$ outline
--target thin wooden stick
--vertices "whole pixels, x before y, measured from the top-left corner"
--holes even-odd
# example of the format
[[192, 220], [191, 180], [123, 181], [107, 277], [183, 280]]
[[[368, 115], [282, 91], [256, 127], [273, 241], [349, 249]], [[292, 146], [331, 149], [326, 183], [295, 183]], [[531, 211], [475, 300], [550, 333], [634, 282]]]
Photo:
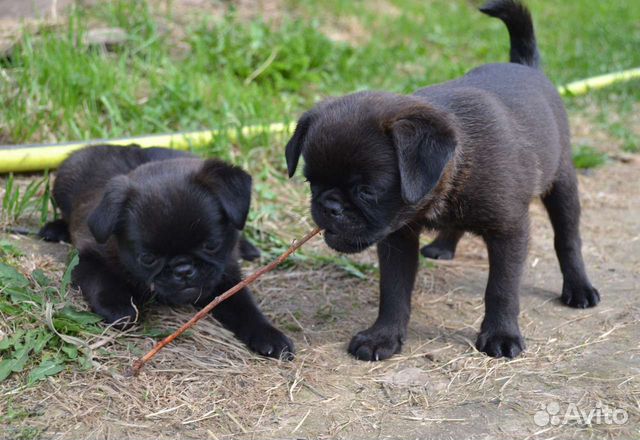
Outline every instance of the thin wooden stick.
[[159, 342], [147, 353], [142, 357], [135, 361], [131, 369], [130, 374], [137, 375], [142, 367], [152, 358], [165, 346], [170, 343], [201, 319], [222, 302], [233, 296], [241, 290], [254, 282], [264, 274], [272, 270], [283, 262], [293, 253], [309, 240], [320, 232], [320, 228], [317, 227], [300, 240], [291, 245], [289, 249], [272, 262], [258, 270], [222, 294], [213, 299], [210, 303], [197, 313], [187, 322], [172, 334], [168, 336]]

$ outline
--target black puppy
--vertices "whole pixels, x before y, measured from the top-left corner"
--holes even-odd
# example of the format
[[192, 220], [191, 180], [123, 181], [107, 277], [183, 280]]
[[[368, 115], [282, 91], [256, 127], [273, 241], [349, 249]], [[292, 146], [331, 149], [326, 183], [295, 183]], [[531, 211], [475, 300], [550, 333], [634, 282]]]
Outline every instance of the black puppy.
[[485, 315], [476, 344], [477, 349], [495, 357], [515, 357], [525, 348], [518, 324], [519, 305], [518, 292], [529, 240], [529, 204], [534, 197], [541, 196], [555, 230], [555, 247], [564, 279], [561, 301], [569, 306], [582, 308], [596, 305], [601, 298], [586, 276], [581, 251], [577, 181], [572, 163], [568, 120], [559, 94], [539, 68], [539, 58], [529, 11], [517, 1], [500, 0], [488, 4], [480, 11], [505, 21], [511, 40], [511, 63], [483, 65], [458, 79], [416, 91], [412, 96], [373, 92], [358, 93], [325, 101], [303, 115], [285, 150], [289, 175], [294, 175], [301, 153], [305, 160], [304, 173], [312, 189], [312, 217], [325, 231], [326, 244], [341, 252], [358, 252], [377, 242], [380, 270], [380, 312], [374, 325], [354, 336], [347, 350], [360, 360], [381, 360], [401, 351], [410, 314], [411, 295], [418, 265], [419, 237], [422, 226], [441, 231], [435, 241], [421, 251], [430, 258], [451, 258], [464, 231], [482, 236], [488, 248], [490, 268], [485, 297]]
[[[54, 200], [62, 212], [62, 219], [47, 224], [40, 232], [41, 237], [52, 241], [71, 240], [79, 252], [79, 262], [72, 275], [92, 309], [108, 322], [133, 323], [145, 303], [154, 298], [165, 304], [192, 304], [200, 308], [242, 279], [237, 260], [239, 251], [246, 259], [259, 256], [258, 250], [244, 240], [239, 240], [239, 232], [244, 226], [250, 206], [251, 177], [241, 169], [215, 159], [202, 160], [188, 153], [161, 148], [118, 147], [102, 145], [83, 149], [71, 155], [59, 168], [53, 189]], [[247, 288], [214, 309], [213, 315], [253, 350], [265, 356], [290, 357], [294, 350], [292, 342], [271, 324], [256, 306]]]

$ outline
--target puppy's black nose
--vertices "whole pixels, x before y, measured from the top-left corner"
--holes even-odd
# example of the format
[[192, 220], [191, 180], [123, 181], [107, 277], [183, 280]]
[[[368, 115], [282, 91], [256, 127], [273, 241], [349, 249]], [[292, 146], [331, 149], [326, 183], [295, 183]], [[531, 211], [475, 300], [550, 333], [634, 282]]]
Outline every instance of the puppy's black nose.
[[185, 263], [177, 265], [173, 269], [173, 274], [176, 279], [181, 280], [185, 280], [191, 278], [195, 275], [196, 271], [193, 265]]
[[342, 203], [335, 197], [328, 196], [322, 201], [322, 205], [326, 215], [336, 218], [342, 217], [344, 213], [344, 208]]

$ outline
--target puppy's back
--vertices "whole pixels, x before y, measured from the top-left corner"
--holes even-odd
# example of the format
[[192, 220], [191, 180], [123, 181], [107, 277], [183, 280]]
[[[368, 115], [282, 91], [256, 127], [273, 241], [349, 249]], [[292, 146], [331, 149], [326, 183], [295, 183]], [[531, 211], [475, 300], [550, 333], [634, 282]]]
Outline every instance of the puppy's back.
[[417, 91], [415, 95], [423, 98], [455, 116], [468, 138], [463, 148], [468, 156], [478, 161], [487, 160], [494, 164], [502, 159], [507, 163], [514, 163], [513, 157], [518, 156], [516, 163], [521, 163], [537, 170], [526, 185], [545, 189], [553, 179], [560, 162], [570, 155], [570, 139], [568, 121], [562, 100], [555, 87], [546, 77], [539, 66], [540, 58], [537, 47], [532, 19], [528, 9], [517, 0], [493, 0], [480, 9], [483, 13], [501, 19], [507, 27], [511, 43], [510, 63], [487, 64], [474, 69], [458, 79]]
[[148, 148], [144, 149], [134, 144], [125, 147], [106, 145], [99, 145], [88, 147], [73, 153], [66, 159], [58, 171], [53, 189], [53, 196], [56, 203], [61, 210], [64, 218], [69, 219], [75, 203], [79, 200], [89, 198], [96, 193], [101, 191], [109, 180], [115, 176], [128, 173], [132, 170], [147, 162], [182, 157], [192, 157], [190, 153], [162, 148]]

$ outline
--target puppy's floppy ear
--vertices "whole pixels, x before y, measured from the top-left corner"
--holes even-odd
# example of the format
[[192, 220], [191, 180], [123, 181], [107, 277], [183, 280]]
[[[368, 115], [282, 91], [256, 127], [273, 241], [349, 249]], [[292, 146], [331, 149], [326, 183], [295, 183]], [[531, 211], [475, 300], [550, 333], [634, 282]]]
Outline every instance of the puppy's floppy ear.
[[307, 135], [309, 129], [315, 119], [315, 115], [312, 110], [307, 112], [302, 115], [297, 124], [292, 137], [286, 145], [285, 153], [288, 172], [288, 176], [291, 178], [295, 173], [299, 160]]
[[232, 166], [216, 159], [207, 159], [204, 163], [201, 169], [197, 172], [195, 177], [196, 181], [218, 196], [224, 211], [235, 228], [239, 230], [243, 229], [248, 215], [251, 198], [252, 177], [240, 168], [235, 166]]
[[131, 187], [129, 179], [126, 175], [122, 175], [112, 178], [107, 184], [103, 196], [99, 204], [90, 215], [88, 219], [88, 226], [91, 232], [98, 243], [105, 243], [114, 232], [116, 231], [128, 198]]
[[441, 177], [446, 165], [453, 156], [457, 142], [453, 124], [445, 114], [425, 105], [419, 104], [402, 110], [391, 118], [385, 125], [390, 132], [394, 142], [399, 165], [402, 195], [405, 202], [411, 204], [416, 204], [430, 192], [436, 185]]

